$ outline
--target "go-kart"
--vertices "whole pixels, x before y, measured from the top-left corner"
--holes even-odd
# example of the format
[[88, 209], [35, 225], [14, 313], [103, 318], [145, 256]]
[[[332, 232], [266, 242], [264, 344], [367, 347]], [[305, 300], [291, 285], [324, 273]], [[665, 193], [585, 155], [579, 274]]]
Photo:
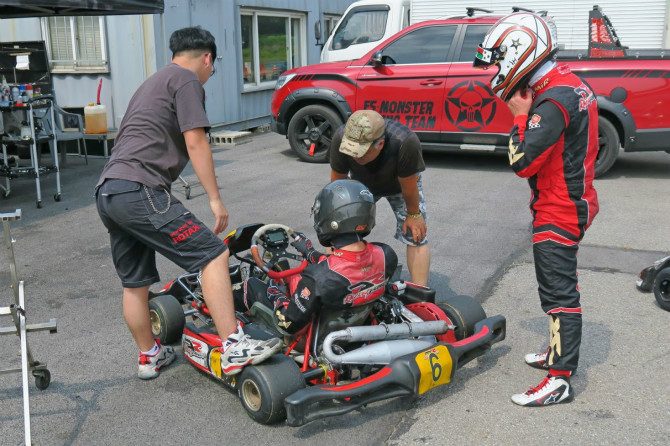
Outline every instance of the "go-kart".
[[667, 311], [670, 311], [670, 255], [655, 262], [641, 271], [636, 282], [637, 289], [644, 292], [649, 292], [653, 291], [656, 300], [660, 307]]
[[[257, 302], [246, 312], [236, 311], [247, 335], [260, 340], [278, 336], [284, 340], [283, 353], [275, 355], [258, 365], [245, 367], [239, 375], [227, 376], [221, 372], [220, 355], [215, 348], [222, 345], [202, 296], [197, 273], [187, 273], [170, 282], [150, 299], [150, 310], [153, 334], [165, 344], [173, 343], [181, 337], [184, 357], [199, 370], [214, 377], [230, 389], [237, 392], [248, 415], [257, 422], [267, 424], [286, 419], [289, 425], [298, 426], [319, 418], [343, 414], [375, 401], [407, 395], [420, 395], [433, 388], [450, 382], [458, 368], [489, 350], [493, 344], [505, 339], [506, 323], [504, 316], [487, 317], [481, 306], [472, 298], [460, 296], [435, 303], [435, 290], [391, 278], [383, 296], [373, 301], [339, 311], [325, 311], [313, 315], [312, 321], [297, 334], [291, 335], [277, 325], [273, 310]], [[233, 288], [241, 286], [248, 277], [280, 280], [302, 271], [308, 264], [301, 255], [289, 252], [291, 240], [298, 237], [291, 228], [283, 225], [258, 223], [239, 227], [225, 238], [225, 242], [238, 263], [229, 266]]]

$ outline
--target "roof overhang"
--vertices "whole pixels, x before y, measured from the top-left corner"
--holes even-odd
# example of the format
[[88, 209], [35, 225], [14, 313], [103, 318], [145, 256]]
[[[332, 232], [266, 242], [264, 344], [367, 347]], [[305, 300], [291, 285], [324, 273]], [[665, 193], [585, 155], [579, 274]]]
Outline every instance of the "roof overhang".
[[158, 0], [45, 0], [1, 0], [0, 5], [0, 18], [46, 17], [46, 16], [119, 15], [152, 14], [159, 14], [164, 12], [164, 0]]

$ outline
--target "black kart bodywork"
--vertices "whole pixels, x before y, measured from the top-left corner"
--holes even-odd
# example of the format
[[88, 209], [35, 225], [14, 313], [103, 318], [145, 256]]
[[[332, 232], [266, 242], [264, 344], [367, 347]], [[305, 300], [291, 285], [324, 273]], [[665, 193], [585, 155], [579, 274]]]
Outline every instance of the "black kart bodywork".
[[288, 425], [299, 426], [317, 419], [346, 413], [373, 402], [396, 397], [412, 395], [420, 395], [434, 388], [451, 382], [454, 378], [456, 370], [472, 360], [490, 350], [492, 344], [502, 341], [505, 337], [506, 324], [504, 316], [499, 315], [477, 322], [474, 335], [454, 343], [437, 343], [431, 348], [408, 354], [396, 359], [390, 364], [369, 377], [346, 385], [332, 386], [322, 385], [303, 388], [285, 398]]
[[644, 292], [653, 292], [659, 306], [665, 310], [670, 312], [670, 256], [661, 259], [655, 262], [641, 271], [636, 282], [637, 289]]

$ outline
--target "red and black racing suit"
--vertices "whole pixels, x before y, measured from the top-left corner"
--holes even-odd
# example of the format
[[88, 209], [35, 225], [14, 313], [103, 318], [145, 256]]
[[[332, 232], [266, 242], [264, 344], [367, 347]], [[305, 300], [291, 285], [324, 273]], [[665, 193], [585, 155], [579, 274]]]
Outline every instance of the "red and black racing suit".
[[253, 277], [245, 281], [241, 289], [234, 291], [236, 308], [250, 308], [256, 300], [275, 310], [278, 325], [287, 332], [293, 334], [299, 331], [311, 321], [312, 315], [324, 310], [336, 310], [358, 305], [377, 299], [384, 293], [386, 283], [396, 269], [398, 258], [392, 248], [384, 243], [366, 243], [366, 249], [360, 252], [347, 251], [334, 248], [332, 254], [317, 256], [319, 262], [308, 265], [301, 275], [292, 276], [287, 282], [289, 294], [288, 300], [285, 286], [272, 281], [267, 283]]
[[510, 164], [517, 175], [527, 178], [532, 192], [530, 206], [533, 218], [533, 250], [536, 274], [542, 309], [550, 316], [550, 348], [547, 360], [550, 369], [573, 372], [577, 368], [581, 341], [582, 321], [577, 275], [577, 254], [580, 241], [598, 211], [597, 195], [593, 185], [595, 160], [598, 150], [598, 115], [596, 99], [591, 89], [565, 65], [555, 67], [532, 86], [534, 99], [528, 116], [517, 116], [510, 134], [509, 153]]

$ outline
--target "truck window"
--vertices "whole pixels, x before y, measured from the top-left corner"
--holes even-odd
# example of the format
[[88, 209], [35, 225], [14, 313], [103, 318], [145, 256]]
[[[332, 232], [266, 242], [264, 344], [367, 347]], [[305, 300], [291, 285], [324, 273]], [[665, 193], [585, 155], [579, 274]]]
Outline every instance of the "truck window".
[[417, 29], [402, 36], [383, 49], [383, 56], [389, 56], [391, 63], [402, 64], [443, 63], [447, 61], [447, 57], [458, 25], [448, 25], [446, 26], [430, 26]]
[[360, 9], [354, 9], [342, 19], [341, 25], [337, 28], [331, 44], [333, 50], [340, 50], [348, 48], [350, 45], [378, 41], [384, 36], [388, 17], [388, 8], [378, 8]]
[[482, 42], [485, 35], [492, 25], [486, 25], [468, 25], [465, 34], [459, 58], [456, 60], [459, 62], [472, 62], [474, 59], [478, 45]]

